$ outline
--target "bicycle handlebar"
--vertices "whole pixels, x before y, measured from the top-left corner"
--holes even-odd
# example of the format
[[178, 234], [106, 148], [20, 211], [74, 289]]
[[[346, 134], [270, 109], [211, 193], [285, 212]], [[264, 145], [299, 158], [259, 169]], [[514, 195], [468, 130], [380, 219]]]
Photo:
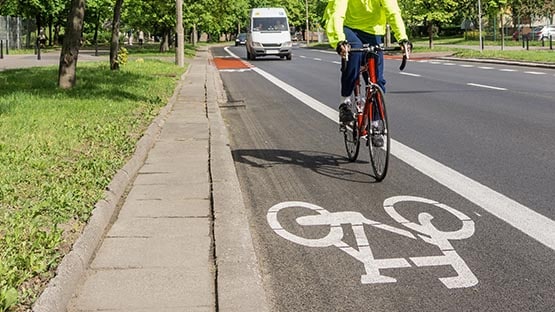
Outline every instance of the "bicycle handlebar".
[[[375, 45], [364, 44], [362, 48], [350, 48], [348, 51], [349, 53], [354, 52], [358, 52], [375, 53], [379, 51], [385, 51], [383, 52], [392, 51], [403, 51], [403, 58], [399, 70], [402, 71], [405, 69], [407, 61], [409, 58], [410, 50], [411, 50], [408, 44], [404, 43], [403, 47], [399, 46], [391, 47], [386, 47]], [[342, 60], [346, 61], [342, 63], [342, 69], [344, 68], [345, 64], [348, 60], [348, 52]]]

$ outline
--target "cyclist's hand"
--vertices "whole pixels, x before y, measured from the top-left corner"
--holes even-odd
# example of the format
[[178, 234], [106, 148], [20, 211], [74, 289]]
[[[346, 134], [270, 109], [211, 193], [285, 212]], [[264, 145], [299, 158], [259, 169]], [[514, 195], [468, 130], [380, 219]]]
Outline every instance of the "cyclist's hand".
[[343, 41], [339, 42], [336, 48], [336, 52], [344, 59], [346, 58], [350, 49], [350, 46], [348, 42], [346, 41]]
[[405, 39], [399, 41], [399, 45], [400, 45], [404, 55], [408, 58], [409, 58], [409, 56], [412, 51], [413, 46], [411, 42], [409, 40]]

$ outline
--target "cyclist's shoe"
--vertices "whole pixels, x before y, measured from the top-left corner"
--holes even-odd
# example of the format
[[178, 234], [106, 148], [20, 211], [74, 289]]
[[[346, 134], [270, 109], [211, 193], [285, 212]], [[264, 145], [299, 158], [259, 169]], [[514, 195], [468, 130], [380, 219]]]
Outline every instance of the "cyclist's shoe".
[[383, 135], [377, 134], [373, 135], [372, 135], [371, 139], [372, 141], [372, 145], [379, 148], [384, 146], [384, 142]]
[[341, 123], [348, 123], [354, 121], [354, 117], [353, 113], [348, 104], [349, 103], [341, 103], [339, 107], [339, 118]]
[[372, 145], [376, 147], [383, 147], [384, 143], [383, 130], [383, 121], [379, 120], [375, 121], [372, 121], [371, 125], [372, 127], [372, 135], [371, 139], [372, 141]]

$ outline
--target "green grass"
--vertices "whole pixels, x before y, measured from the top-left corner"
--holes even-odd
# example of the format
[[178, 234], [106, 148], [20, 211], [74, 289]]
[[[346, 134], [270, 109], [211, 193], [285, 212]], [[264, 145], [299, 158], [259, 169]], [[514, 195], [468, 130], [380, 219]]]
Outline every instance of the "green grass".
[[132, 155], [137, 141], [150, 123], [172, 94], [177, 81], [185, 69], [176, 67], [173, 62], [145, 58], [144, 62], [131, 60], [118, 71], [110, 71], [108, 62], [96, 63], [79, 62], [77, 72], [77, 86], [69, 91], [57, 89], [57, 67], [43, 67], [0, 72], [0, 312], [15, 304], [20, 311], [29, 308], [52, 275], [60, 260], [69, 249], [90, 215], [95, 203], [103, 196], [103, 191], [115, 173]]
[[485, 50], [480, 53], [479, 51], [467, 50], [462, 51], [454, 52], [454, 56], [458, 57], [467, 58], [475, 58], [498, 59], [507, 60], [522, 61], [555, 64], [555, 51], [545, 50], [528, 51], [524, 50], [520, 51], [511, 51], [489, 50]]
[[[479, 41], [467, 40], [460, 38], [450, 38], [434, 39], [434, 48], [428, 48], [428, 39], [419, 39], [413, 41], [414, 47], [413, 53], [440, 52], [450, 52], [454, 56], [464, 58], [487, 58], [544, 63], [555, 64], [555, 50], [549, 50], [549, 46], [546, 42], [546, 46], [540, 49], [542, 43], [537, 41], [534, 42], [530, 41], [530, 47], [534, 47], [529, 50], [523, 49], [517, 49], [522, 47], [522, 42], [510, 41], [505, 41], [505, 47], [514, 47], [511, 49], [500, 50], [501, 42], [484, 41], [486, 47], [499, 47], [499, 49], [485, 49], [481, 53], [477, 50], [469, 47], [479, 47]], [[324, 49], [331, 49], [328, 44], [315, 44], [310, 45], [311, 48]]]

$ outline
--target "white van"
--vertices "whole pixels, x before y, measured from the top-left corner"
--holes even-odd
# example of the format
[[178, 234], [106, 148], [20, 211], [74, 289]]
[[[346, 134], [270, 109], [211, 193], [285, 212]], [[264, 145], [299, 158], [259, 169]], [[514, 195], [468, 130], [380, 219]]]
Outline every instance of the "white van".
[[250, 21], [246, 44], [247, 56], [248, 60], [253, 60], [259, 56], [275, 55], [281, 58], [287, 58], [287, 60], [291, 60], [292, 43], [287, 16], [284, 8], [255, 8], [250, 10]]

